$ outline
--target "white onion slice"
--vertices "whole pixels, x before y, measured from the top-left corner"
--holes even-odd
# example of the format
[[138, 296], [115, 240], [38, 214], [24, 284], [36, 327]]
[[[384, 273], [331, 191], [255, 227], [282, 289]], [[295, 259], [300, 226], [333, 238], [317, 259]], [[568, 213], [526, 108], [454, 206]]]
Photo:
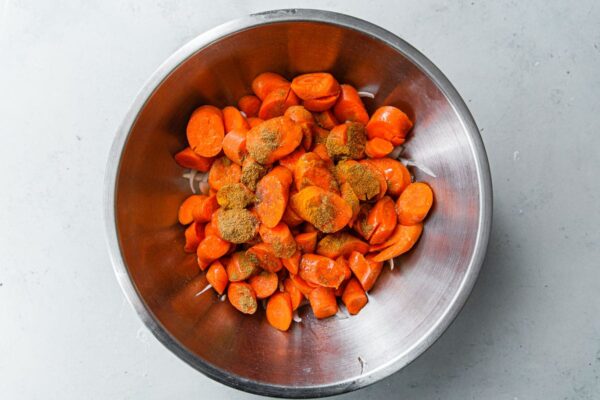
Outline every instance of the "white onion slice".
[[220, 296], [219, 299], [221, 302], [225, 301], [227, 297], [227, 296], [228, 295], [224, 294]]
[[193, 193], [195, 194], [196, 192], [194, 185], [194, 182], [198, 171], [193, 169], [190, 169], [188, 172], [183, 174], [182, 177], [188, 179], [189, 185], [192, 192]]
[[247, 118], [247, 114], [243, 111], [240, 111], [240, 114], [245, 118]]
[[390, 265], [390, 270], [392, 270], [393, 272], [395, 265], [393, 257], [392, 259], [388, 260]]
[[212, 288], [212, 286], [213, 285], [209, 284], [204, 288], [200, 291], [201, 292], [196, 293], [194, 297], [197, 297], [201, 295], [208, 290]]
[[302, 322], [302, 318], [298, 315], [297, 309], [295, 312], [294, 310], [293, 317], [293, 321], [298, 323]]
[[199, 182], [199, 189], [200, 193], [206, 195], [209, 193], [210, 187], [208, 183], [204, 181], [200, 181], [202, 182]]
[[356, 93], [360, 96], [359, 97], [365, 98], [369, 98], [374, 99], [375, 97], [375, 95], [373, 93], [365, 91], [359, 91]]
[[415, 161], [415, 160], [406, 159], [401, 157], [397, 159], [402, 162], [406, 167], [411, 166], [415, 167], [423, 172], [428, 175], [434, 178], [437, 178], [436, 174], [433, 171], [423, 164]]

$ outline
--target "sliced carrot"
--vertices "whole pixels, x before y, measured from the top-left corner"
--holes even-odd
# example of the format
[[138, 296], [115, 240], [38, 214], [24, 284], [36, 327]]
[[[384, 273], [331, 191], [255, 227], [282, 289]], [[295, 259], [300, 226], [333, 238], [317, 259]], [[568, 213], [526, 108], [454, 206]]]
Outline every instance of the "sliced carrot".
[[292, 206], [288, 203], [283, 215], [281, 221], [285, 223], [290, 227], [295, 227], [303, 223], [305, 221], [290, 207]]
[[182, 167], [187, 168], [194, 169], [200, 171], [205, 172], [209, 171], [213, 158], [203, 157], [196, 153], [189, 147], [177, 153], [174, 157], [176, 162]]
[[178, 219], [180, 224], [185, 225], [190, 224], [193, 220], [193, 210], [195, 206], [203, 202], [207, 196], [201, 195], [191, 195], [185, 199], [179, 208], [178, 215]]
[[297, 76], [292, 80], [291, 87], [298, 97], [304, 100], [308, 100], [337, 95], [340, 91], [340, 86], [336, 79], [331, 74], [323, 72], [316, 73], [310, 73]]
[[361, 236], [368, 241], [371, 237], [376, 227], [368, 223], [368, 218], [371, 211], [374, 205], [371, 203], [364, 203], [360, 205], [359, 213], [354, 221], [352, 228]]
[[344, 270], [344, 281], [346, 281], [352, 277], [352, 271], [349, 266], [348, 262], [344, 256], [340, 256], [335, 259], [335, 262], [339, 264]]
[[335, 169], [337, 179], [340, 184], [348, 183], [351, 187], [358, 199], [363, 201], [375, 199], [380, 196], [382, 187], [380, 180], [387, 186], [385, 182], [385, 178], [381, 172], [373, 166], [368, 165], [365, 160], [357, 161], [348, 159], [338, 162]]
[[254, 290], [258, 299], [262, 299], [267, 298], [273, 294], [277, 290], [279, 282], [279, 279], [276, 273], [263, 270], [258, 274], [250, 277], [248, 281]]
[[297, 190], [301, 190], [306, 187], [311, 186], [316, 186], [328, 191], [339, 194], [339, 187], [334, 175], [328, 164], [315, 153], [309, 152], [301, 156], [298, 160], [294, 169], [294, 181]]
[[295, 168], [296, 165], [299, 159], [302, 155], [306, 154], [304, 148], [299, 146], [295, 151], [284, 157], [279, 160], [279, 164], [287, 168], [292, 172], [294, 172]]
[[376, 137], [367, 141], [366, 145], [365, 150], [366, 155], [371, 158], [382, 158], [386, 156], [393, 151], [394, 147], [390, 141]]
[[219, 234], [223, 239], [236, 244], [246, 243], [253, 240], [256, 236], [259, 225], [259, 219], [253, 212], [246, 209], [227, 209], [220, 208], [216, 214], [216, 222]]
[[396, 257], [410, 250], [418, 240], [423, 230], [423, 223], [417, 223], [419, 224], [407, 226], [398, 224], [394, 233], [391, 238], [386, 241], [385, 244], [391, 243], [390, 245], [385, 247], [381, 252], [373, 257], [373, 261], [385, 261]]
[[278, 74], [270, 72], [260, 73], [253, 81], [252, 84], [252, 89], [256, 95], [260, 100], [264, 100], [272, 91], [282, 86], [291, 85], [285, 78]]
[[314, 314], [316, 318], [321, 319], [326, 318], [332, 316], [336, 314], [338, 310], [337, 301], [335, 295], [335, 290], [331, 288], [323, 287], [317, 287], [310, 292], [309, 297], [309, 301]]
[[229, 281], [233, 282], [246, 280], [259, 271], [258, 265], [257, 261], [245, 252], [243, 251], [239, 251], [234, 253], [226, 264], [226, 268]]
[[341, 91], [337, 101], [334, 107], [334, 114], [337, 120], [341, 122], [350, 121], [359, 122], [366, 125], [369, 120], [369, 117], [363, 103], [354, 87], [346, 84], [341, 84]]
[[247, 118], [256, 117], [261, 104], [261, 100], [257, 97], [253, 95], [245, 95], [238, 100], [238, 106], [239, 110], [245, 113]]
[[383, 106], [376, 110], [371, 117], [366, 127], [367, 134], [370, 139], [378, 137], [390, 141], [395, 147], [403, 143], [408, 132], [412, 128], [413, 124], [406, 114], [397, 108], [392, 106]]
[[352, 212], [352, 216], [350, 222], [349, 220], [349, 225], [352, 225], [358, 215], [360, 208], [360, 202], [349, 183], [345, 181], [340, 187], [341, 196], [344, 201], [351, 207]]
[[363, 124], [356, 122], [346, 122], [333, 128], [329, 134], [326, 143], [327, 150], [330, 157], [334, 159], [346, 158], [357, 159], [363, 158], [365, 154], [366, 136]]
[[327, 235], [324, 238], [320, 240], [316, 249], [316, 253], [320, 255], [334, 259], [343, 256], [349, 256], [354, 250], [365, 255], [369, 249], [369, 245], [347, 232], [340, 232]]
[[281, 331], [287, 331], [291, 325], [292, 319], [292, 313], [293, 311], [291, 299], [289, 294], [285, 292], [278, 292], [269, 298], [266, 309], [266, 314], [267, 320], [271, 326]]
[[258, 163], [251, 157], [247, 155], [244, 159], [242, 166], [241, 173], [240, 182], [247, 186], [251, 191], [255, 191], [258, 182], [268, 171], [266, 167]]
[[203, 231], [196, 222], [191, 223], [186, 229], [184, 234], [185, 236], [185, 242], [184, 251], [188, 253], [195, 253], [200, 241], [204, 238]]
[[254, 202], [254, 193], [249, 190], [244, 184], [240, 183], [234, 183], [222, 186], [217, 193], [216, 198], [218, 205], [226, 209], [243, 209], [250, 205]]
[[304, 297], [302, 293], [290, 278], [286, 278], [283, 283], [285, 292], [289, 294], [291, 301], [292, 306], [292, 310], [296, 310], [301, 303]]
[[335, 95], [329, 96], [313, 99], [304, 100], [302, 104], [308, 110], [315, 112], [321, 112], [326, 111], [332, 108], [335, 104], [339, 95]]
[[226, 156], [232, 161], [236, 164], [243, 165], [243, 160], [247, 153], [246, 144], [246, 137], [247, 131], [244, 129], [235, 129], [229, 131], [225, 136], [223, 140], [223, 151]]
[[377, 199], [381, 199], [385, 194], [387, 190], [387, 182], [384, 175], [373, 163], [371, 159], [364, 159], [359, 161], [360, 164], [366, 167], [375, 178], [379, 184], [380, 189], [378, 194]]
[[312, 133], [314, 124], [315, 124], [313, 115], [307, 110], [302, 106], [292, 106], [286, 110], [284, 115], [289, 118], [293, 121], [301, 126], [303, 134], [302, 144], [302, 148], [306, 150], [310, 149], [312, 145], [313, 137], [313, 133]]
[[299, 274], [301, 278], [308, 282], [326, 287], [338, 288], [344, 279], [345, 277], [345, 271], [343, 267], [330, 258], [314, 254], [303, 254], [300, 265]]
[[264, 243], [260, 243], [253, 246], [246, 251], [247, 255], [259, 265], [262, 269], [272, 272], [278, 272], [282, 268], [282, 264], [280, 259], [275, 255], [273, 249], [269, 244]]
[[333, 164], [331, 157], [330, 157], [325, 144], [320, 143], [313, 146], [312, 152], [316, 154], [329, 165], [332, 166]]
[[220, 261], [216, 260], [211, 264], [206, 273], [206, 278], [211, 285], [219, 295], [223, 294], [223, 293], [229, 282], [228, 276], [226, 271], [224, 267]]
[[250, 128], [254, 128], [254, 127], [259, 125], [264, 122], [264, 120], [260, 118], [256, 117], [249, 117], [251, 118], [247, 118], [247, 121], [250, 127]]
[[295, 240], [299, 249], [304, 253], [314, 253], [316, 247], [317, 241], [317, 231], [313, 232], [309, 232], [303, 233], [296, 235]]
[[372, 288], [380, 274], [382, 269], [383, 263], [364, 257], [360, 252], [352, 252], [348, 260], [348, 263], [350, 268], [362, 286], [365, 291], [369, 291]]
[[198, 223], [203, 223], [211, 221], [212, 215], [219, 207], [216, 196], [214, 195], [207, 196], [205, 195], [199, 195], [202, 196], [202, 200], [200, 201], [193, 207], [192, 212], [193, 219]]
[[232, 106], [227, 106], [222, 110], [224, 126], [226, 133], [234, 130], [238, 130], [245, 131], [251, 128], [250, 127], [247, 121], [237, 108]]
[[245, 314], [254, 314], [257, 309], [257, 303], [256, 296], [252, 288], [248, 283], [242, 282], [233, 282], [229, 284], [227, 295], [229, 301], [236, 309]]
[[261, 179], [257, 185], [256, 194], [256, 211], [262, 223], [271, 228], [276, 226], [281, 220], [288, 202], [289, 194], [289, 187], [291, 183], [291, 173], [284, 167], [278, 166], [269, 172], [266, 176]]
[[296, 242], [293, 237], [288, 226], [285, 223], [281, 222], [274, 227], [270, 228], [263, 224], [259, 226], [259, 233], [263, 241], [264, 242], [270, 244], [273, 249], [276, 256], [285, 259], [291, 257], [297, 250]]
[[399, 223], [403, 225], [413, 225], [419, 223], [425, 219], [433, 203], [433, 193], [431, 189], [426, 183], [420, 182], [416, 182], [407, 186], [398, 199], [396, 205], [396, 209], [398, 216]]
[[222, 239], [215, 235], [207, 235], [199, 244], [197, 250], [197, 254], [198, 258], [205, 260], [216, 260], [225, 255], [229, 251], [230, 247], [230, 243]]
[[387, 192], [393, 196], [398, 196], [411, 182], [411, 175], [407, 168], [400, 162], [391, 158], [385, 157], [386, 158], [373, 159], [369, 161], [374, 165], [384, 174], [388, 187]]
[[237, 164], [233, 163], [226, 157], [220, 157], [215, 160], [212, 165], [209, 173], [208, 182], [211, 188], [217, 191], [224, 185], [234, 183], [240, 182], [241, 174], [241, 167]]
[[258, 162], [264, 165], [272, 163], [280, 159], [293, 152], [301, 142], [303, 135], [301, 126], [295, 123], [288, 118], [282, 117], [278, 117], [270, 119], [251, 129], [247, 134], [247, 149], [250, 155]]
[[384, 196], [382, 199], [378, 200], [374, 207], [371, 209], [367, 218], [367, 224], [373, 228], [373, 232], [369, 239], [369, 244], [377, 244], [385, 242], [392, 234], [396, 226], [397, 221], [394, 202], [389, 196]]
[[363, 288], [360, 283], [356, 278], [351, 278], [345, 286], [344, 291], [342, 295], [342, 300], [348, 311], [351, 315], [355, 315], [367, 304], [368, 300], [367, 296]]
[[326, 144], [327, 139], [330, 133], [330, 129], [325, 129], [319, 126], [313, 126], [313, 134], [314, 138], [313, 142], [316, 144]]
[[322, 232], [329, 233], [337, 232], [347, 225], [352, 216], [352, 210], [348, 204], [339, 196], [316, 186], [308, 186], [292, 196], [290, 201], [293, 210], [301, 217], [312, 224]]
[[319, 286], [320, 285], [313, 284], [308, 282], [303, 279], [298, 275], [290, 275], [290, 278], [294, 284], [301, 292], [304, 296], [308, 297], [308, 296], [313, 289]]
[[188, 142], [193, 151], [204, 157], [214, 157], [221, 151], [224, 134], [224, 129], [223, 116], [221, 110], [213, 106], [206, 105], [198, 108], [193, 112], [187, 125], [186, 132]]
[[281, 261], [283, 265], [289, 272], [289, 273], [294, 275], [298, 274], [298, 271], [302, 254], [300, 250], [296, 250], [296, 251], [291, 257], [285, 258], [281, 258]]
[[334, 117], [332, 109], [320, 112], [314, 113], [315, 121], [320, 127], [325, 129], [330, 130], [335, 126], [339, 124], [338, 120]]
[[282, 116], [288, 108], [300, 104], [299, 100], [291, 89], [289, 85], [273, 89], [263, 101], [259, 110], [258, 117], [267, 120], [276, 117]]

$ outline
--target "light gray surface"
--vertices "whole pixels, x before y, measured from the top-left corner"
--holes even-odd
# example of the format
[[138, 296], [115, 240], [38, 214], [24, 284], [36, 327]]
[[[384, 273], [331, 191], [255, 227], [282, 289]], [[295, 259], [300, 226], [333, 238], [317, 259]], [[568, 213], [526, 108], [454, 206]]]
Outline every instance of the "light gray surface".
[[[376, 385], [340, 398], [474, 399], [600, 398], [600, 158], [600, 5], [588, 0], [575, 3], [518, 2], [357, 2], [306, 1], [302, 5], [345, 12], [384, 26], [416, 46], [441, 68], [465, 98], [481, 128], [490, 161], [495, 192], [494, 225], [488, 257], [472, 296], [457, 320], [431, 349], [401, 372]], [[112, 137], [137, 89], [166, 56], [195, 35], [230, 18], [265, 9], [298, 6], [299, 1], [226, 2], [158, 1], [141, 4], [132, 1], [59, 2], [2, 1], [0, 11], [0, 188], [0, 350], [0, 398], [258, 398], [211, 382], [177, 359], [150, 336], [122, 295], [110, 267], [104, 237], [101, 208], [104, 167]]]

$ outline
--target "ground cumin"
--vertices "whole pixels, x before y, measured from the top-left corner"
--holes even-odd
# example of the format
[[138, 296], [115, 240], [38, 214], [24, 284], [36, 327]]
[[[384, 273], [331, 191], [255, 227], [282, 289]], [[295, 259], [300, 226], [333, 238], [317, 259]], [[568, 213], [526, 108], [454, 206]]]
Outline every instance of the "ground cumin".
[[343, 158], [359, 159], [364, 157], [367, 137], [365, 133], [363, 124], [355, 122], [348, 122], [346, 132], [346, 143], [344, 144], [339, 142], [338, 138], [331, 136], [328, 137], [326, 144], [327, 151], [330, 156], [335, 159], [345, 159]]
[[289, 258], [295, 253], [297, 249], [295, 243], [286, 245], [286, 244], [281, 243], [283, 242], [277, 240], [270, 243], [274, 253], [277, 257], [284, 258]]
[[308, 204], [307, 211], [310, 222], [318, 229], [323, 232], [329, 232], [333, 229], [334, 225], [333, 221], [337, 211], [334, 204], [330, 200], [328, 196], [323, 196], [322, 201], [317, 204]]
[[244, 209], [229, 209], [231, 210], [219, 209], [217, 217], [217, 224], [219, 232], [224, 240], [237, 244], [246, 242], [254, 238], [257, 232], [259, 223], [258, 218], [248, 210]]
[[238, 281], [242, 277], [246, 277], [251, 275], [255, 272], [258, 267], [258, 263], [251, 259], [250, 255], [249, 255], [244, 251], [238, 251], [233, 256], [238, 261], [240, 275], [238, 275], [237, 271], [234, 267], [230, 273], [229, 279], [232, 281]]
[[259, 135], [260, 139], [259, 141], [260, 145], [255, 146], [248, 150], [251, 157], [255, 159], [259, 164], [265, 164], [269, 159], [271, 153], [279, 147], [281, 140], [279, 131], [269, 129], [268, 127], [264, 126], [261, 130]]
[[346, 180], [349, 184], [359, 200], [368, 200], [377, 196], [381, 190], [379, 182], [377, 178], [369, 168], [356, 162], [350, 162], [340, 161], [336, 167], [336, 173], [342, 178], [338, 180]]
[[267, 168], [263, 166], [256, 162], [250, 162], [243, 165], [242, 169], [241, 178], [241, 182], [252, 191], [255, 191], [258, 182], [267, 172]]
[[242, 183], [235, 183], [231, 184], [228, 184], [220, 188], [217, 193], [217, 201], [220, 206], [226, 209], [242, 209], [254, 202], [255, 198], [254, 194]]

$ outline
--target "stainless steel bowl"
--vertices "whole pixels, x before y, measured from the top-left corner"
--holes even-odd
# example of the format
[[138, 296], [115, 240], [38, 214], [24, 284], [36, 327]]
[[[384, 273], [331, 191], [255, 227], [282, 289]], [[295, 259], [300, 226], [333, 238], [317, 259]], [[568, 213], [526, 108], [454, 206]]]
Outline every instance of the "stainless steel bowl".
[[[146, 325], [165, 346], [196, 369], [218, 381], [249, 392], [285, 397], [326, 396], [367, 386], [401, 369], [429, 347], [450, 324], [469, 295], [483, 260], [490, 231], [492, 203], [491, 181], [485, 151], [477, 128], [463, 100], [442, 73], [418, 51], [394, 35], [368, 22], [336, 13], [313, 10], [281, 10], [254, 15], [221, 25], [193, 39], [165, 61], [141, 90], [117, 134], [108, 163], [106, 179], [106, 222], [109, 246], [116, 275], [124, 291]], [[329, 70], [340, 80], [377, 94], [374, 100], [365, 100], [369, 110], [385, 103], [401, 107], [416, 121], [406, 154], [436, 172], [436, 179], [415, 170], [416, 179], [429, 182], [435, 191], [435, 206], [426, 223], [424, 233], [415, 249], [395, 262], [400, 268], [384, 271], [369, 298], [369, 303], [357, 317], [315, 321], [308, 311], [300, 316], [304, 319], [285, 334], [275, 330], [267, 324], [262, 312], [252, 318], [241, 314], [210, 292], [195, 296], [207, 283], [196, 267], [195, 257], [183, 253], [183, 228], [177, 224], [177, 210], [181, 201], [190, 194], [187, 181], [181, 178], [182, 170], [173, 162], [173, 154], [186, 145], [185, 124], [192, 110], [201, 104], [233, 105], [239, 97], [250, 92], [250, 82], [261, 71], [275, 71], [290, 77], [302, 72]]]

